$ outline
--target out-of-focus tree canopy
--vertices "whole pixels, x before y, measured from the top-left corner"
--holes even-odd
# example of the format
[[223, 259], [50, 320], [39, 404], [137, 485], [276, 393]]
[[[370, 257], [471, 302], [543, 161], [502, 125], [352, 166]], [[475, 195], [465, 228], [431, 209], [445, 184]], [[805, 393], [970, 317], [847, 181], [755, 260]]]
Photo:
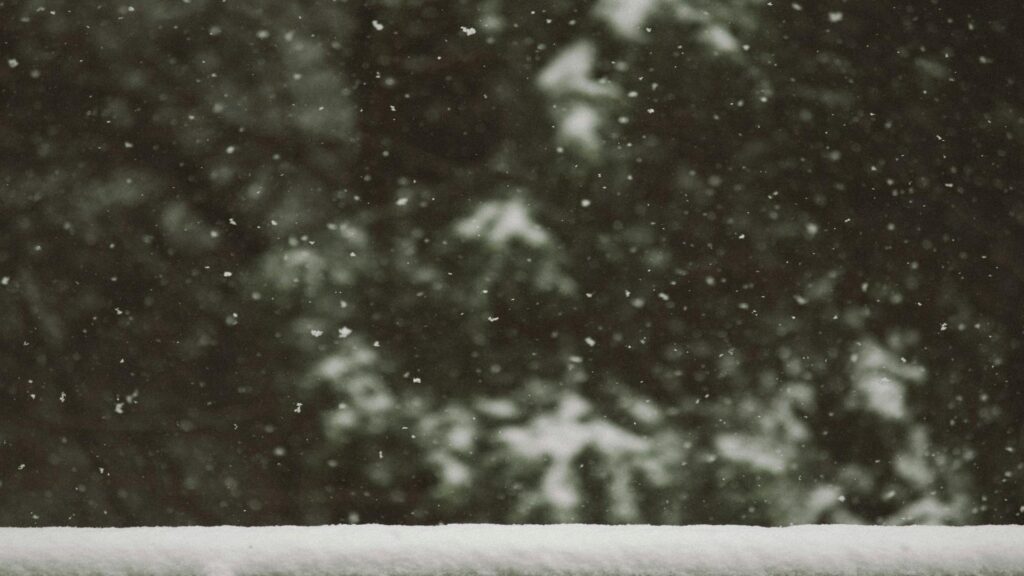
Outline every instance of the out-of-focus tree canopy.
[[1020, 522], [1024, 509], [1024, 305], [1024, 9], [1017, 2], [668, 0], [300, 1], [136, 0], [132, 3], [0, 0], [0, 523], [14, 525], [248, 524], [378, 522], [918, 523]]

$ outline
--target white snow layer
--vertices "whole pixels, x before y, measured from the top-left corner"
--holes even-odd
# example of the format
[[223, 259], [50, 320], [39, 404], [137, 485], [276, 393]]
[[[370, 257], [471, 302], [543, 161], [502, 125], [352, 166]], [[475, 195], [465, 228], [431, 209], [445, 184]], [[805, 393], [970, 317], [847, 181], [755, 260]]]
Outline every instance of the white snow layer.
[[858, 575], [1024, 575], [1024, 526], [928, 527], [801, 526], [782, 528], [723, 526], [672, 527], [563, 525], [533, 526], [464, 525], [419, 527], [366, 525], [310, 527], [66, 528], [0, 528], [0, 574], [7, 576], [36, 575], [141, 575], [252, 576], [256, 575], [353, 576], [489, 576], [621, 576]]

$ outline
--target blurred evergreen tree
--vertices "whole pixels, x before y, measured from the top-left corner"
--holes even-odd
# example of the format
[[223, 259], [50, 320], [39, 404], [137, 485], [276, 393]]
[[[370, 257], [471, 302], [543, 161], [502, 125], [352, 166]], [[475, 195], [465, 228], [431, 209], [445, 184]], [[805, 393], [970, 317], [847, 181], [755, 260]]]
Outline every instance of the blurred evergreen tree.
[[132, 5], [0, 1], [0, 291], [0, 521], [12, 525], [75, 524], [549, 521], [688, 523], [908, 522], [1019, 522], [1024, 488], [1022, 404], [1024, 247], [1022, 72], [1021, 9], [1012, 2], [772, 3], [737, 0], [459, 1], [137, 2]]

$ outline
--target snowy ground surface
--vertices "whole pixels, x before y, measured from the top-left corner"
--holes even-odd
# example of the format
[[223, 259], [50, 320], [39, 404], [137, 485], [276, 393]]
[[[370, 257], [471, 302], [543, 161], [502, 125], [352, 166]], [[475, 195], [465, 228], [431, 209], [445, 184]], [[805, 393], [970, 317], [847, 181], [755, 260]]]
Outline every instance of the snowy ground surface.
[[361, 526], [225, 528], [221, 527], [97, 529], [56, 528], [0, 529], [0, 575], [192, 575], [215, 576], [272, 575], [393, 575], [410, 576], [499, 575], [503, 576], [602, 575], [686, 576], [691, 575], [951, 575], [1024, 575], [1024, 526], [923, 527], [806, 526], [783, 528], [720, 526], [669, 527], [556, 525], [540, 526], [457, 525], [434, 527]]

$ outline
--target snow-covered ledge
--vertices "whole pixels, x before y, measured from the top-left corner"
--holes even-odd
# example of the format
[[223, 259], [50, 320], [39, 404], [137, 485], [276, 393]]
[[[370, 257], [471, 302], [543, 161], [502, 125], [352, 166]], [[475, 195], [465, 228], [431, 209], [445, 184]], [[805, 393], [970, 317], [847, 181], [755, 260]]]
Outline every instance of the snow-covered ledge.
[[879, 575], [1024, 575], [1024, 526], [925, 527], [806, 526], [779, 528], [720, 526], [667, 527], [562, 525], [546, 526], [459, 525], [428, 527], [359, 526], [223, 528], [219, 527], [96, 529], [64, 528], [0, 528], [0, 574], [7, 576], [34, 575], [139, 575], [254, 576], [258, 575], [405, 576], [604, 576]]

